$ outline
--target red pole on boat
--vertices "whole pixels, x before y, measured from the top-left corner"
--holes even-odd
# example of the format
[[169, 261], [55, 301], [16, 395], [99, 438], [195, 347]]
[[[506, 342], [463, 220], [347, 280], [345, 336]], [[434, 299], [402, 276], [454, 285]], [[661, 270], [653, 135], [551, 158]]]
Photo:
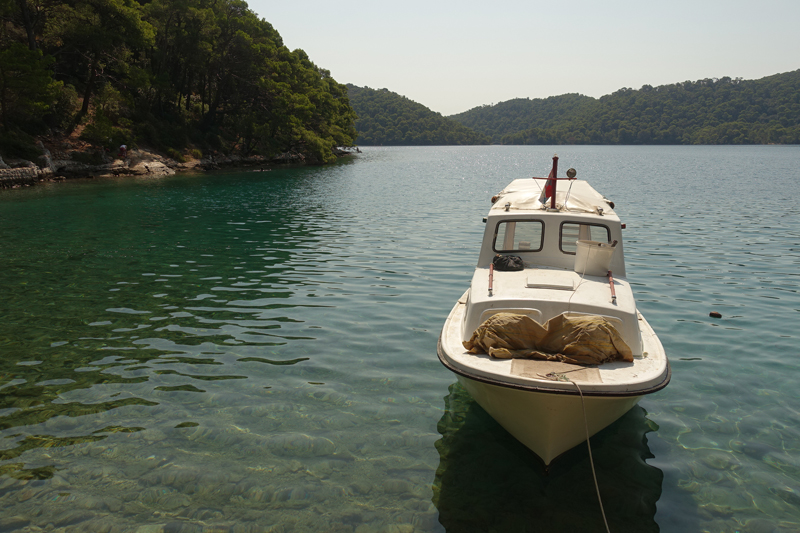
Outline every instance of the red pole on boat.
[[549, 175], [548, 180], [545, 187], [547, 195], [551, 197], [551, 208], [556, 209], [557, 172], [558, 160], [558, 155], [553, 155], [553, 166]]
[[616, 304], [616, 300], [617, 298], [615, 292], [614, 282], [612, 274], [612, 271], [609, 270], [607, 274], [608, 279], [610, 287], [612, 302], [614, 304]]
[[489, 270], [489, 278], [488, 291], [490, 296], [492, 295], [493, 287], [493, 275], [494, 265], [490, 263]]

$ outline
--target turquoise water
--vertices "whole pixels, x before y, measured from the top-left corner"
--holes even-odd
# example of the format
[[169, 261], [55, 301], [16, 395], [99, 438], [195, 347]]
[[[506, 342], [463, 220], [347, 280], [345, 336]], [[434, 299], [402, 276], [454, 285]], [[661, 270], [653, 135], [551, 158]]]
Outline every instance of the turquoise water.
[[[0, 531], [315, 531], [403, 533], [437, 531], [600, 531], [603, 527], [585, 447], [573, 448], [545, 473], [537, 459], [491, 420], [437, 361], [436, 341], [442, 322], [469, 282], [490, 197], [512, 179], [547, 174], [553, 147], [367, 148], [362, 155], [329, 167], [56, 184], [0, 193]], [[672, 358], [673, 382], [591, 440], [607, 518], [612, 531], [788, 532], [800, 529], [800, 394], [797, 386], [800, 262], [800, 221], [794, 205], [800, 194], [800, 147], [558, 147], [561, 162], [615, 202], [626, 229], [627, 267], [641, 308]]]

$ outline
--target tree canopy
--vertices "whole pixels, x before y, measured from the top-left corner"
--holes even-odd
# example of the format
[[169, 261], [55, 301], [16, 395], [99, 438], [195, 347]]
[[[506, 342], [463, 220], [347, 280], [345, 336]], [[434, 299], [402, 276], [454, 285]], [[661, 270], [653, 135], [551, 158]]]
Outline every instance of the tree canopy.
[[490, 137], [493, 142], [506, 144], [800, 144], [800, 70], [753, 80], [724, 78], [706, 79], [656, 87], [646, 85], [638, 90], [624, 88], [598, 99], [576, 94], [570, 94], [542, 99], [516, 99], [489, 106], [483, 106], [448, 117]]
[[16, 135], [40, 135], [45, 131], [82, 129], [84, 139], [98, 145], [145, 143], [174, 153], [192, 149], [213, 152], [271, 155], [294, 152], [315, 163], [332, 161], [334, 147], [352, 145], [355, 138], [354, 116], [345, 87], [332, 78], [330, 72], [315, 65], [302, 50], [289, 51], [276, 29], [259, 17], [241, 0], [0, 0], [0, 118], [6, 139]]
[[488, 144], [488, 137], [430, 110], [426, 107], [394, 92], [384, 89], [375, 90], [368, 87], [359, 87], [348, 84], [347, 89], [351, 103], [357, 115], [356, 128], [358, 132], [357, 143], [361, 145], [463, 145]]

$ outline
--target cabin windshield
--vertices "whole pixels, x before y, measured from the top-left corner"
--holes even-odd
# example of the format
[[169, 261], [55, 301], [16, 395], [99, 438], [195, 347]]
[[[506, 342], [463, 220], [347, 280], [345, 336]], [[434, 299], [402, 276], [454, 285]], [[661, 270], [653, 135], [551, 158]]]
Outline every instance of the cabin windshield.
[[610, 231], [607, 226], [598, 224], [586, 224], [574, 222], [562, 222], [560, 232], [560, 248], [563, 253], [570, 254], [575, 254], [577, 248], [576, 241], [581, 240], [586, 240], [600, 242], [611, 242]]
[[493, 245], [494, 252], [529, 252], [542, 250], [544, 233], [543, 230], [544, 223], [540, 220], [508, 220], [498, 223], [495, 230]]

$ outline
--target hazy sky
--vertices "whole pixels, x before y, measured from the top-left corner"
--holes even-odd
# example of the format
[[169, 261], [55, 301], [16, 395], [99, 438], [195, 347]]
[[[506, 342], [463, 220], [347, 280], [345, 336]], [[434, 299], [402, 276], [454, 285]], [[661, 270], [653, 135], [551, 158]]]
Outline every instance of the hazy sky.
[[338, 82], [394, 91], [447, 116], [479, 106], [521, 97], [540, 98], [575, 92], [598, 98], [623, 87], [638, 88], [647, 83], [654, 86], [704, 78], [729, 76], [755, 79], [800, 68], [800, 0], [660, 1], [601, 1], [577, 0], [479, 1], [407, 0], [359, 2], [310, 0], [248, 0], [249, 7], [274, 26], [290, 49], [303, 48], [315, 64], [330, 71]]

